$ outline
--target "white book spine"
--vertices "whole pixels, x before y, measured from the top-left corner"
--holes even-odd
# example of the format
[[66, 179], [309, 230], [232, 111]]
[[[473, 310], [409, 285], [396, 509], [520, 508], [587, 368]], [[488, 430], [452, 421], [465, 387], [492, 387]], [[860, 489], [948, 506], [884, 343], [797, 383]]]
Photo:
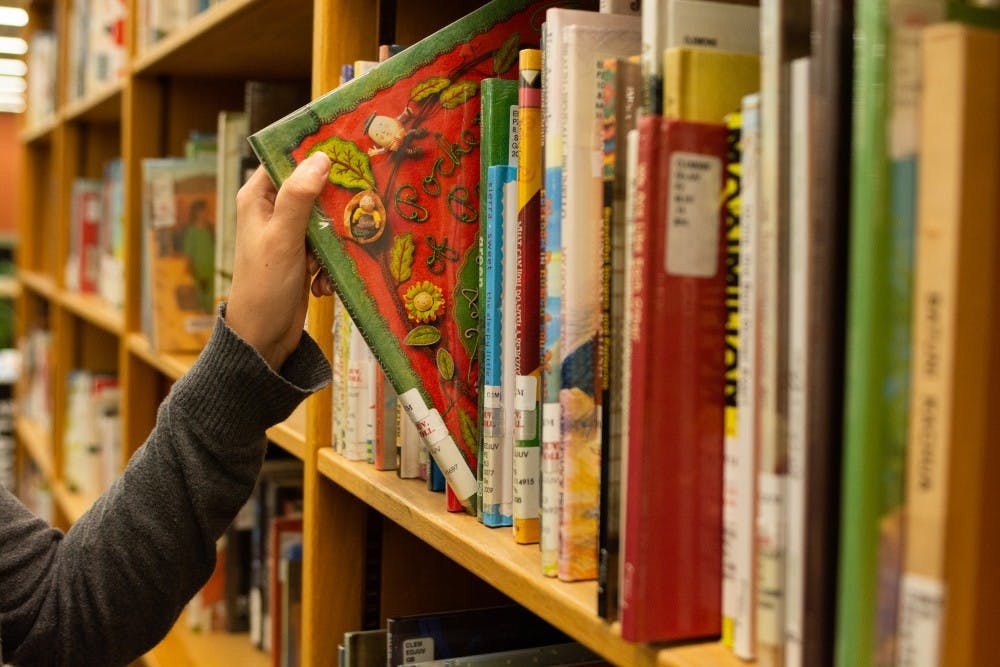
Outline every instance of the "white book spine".
[[810, 169], [809, 92], [810, 62], [808, 58], [800, 58], [792, 62], [790, 89], [790, 163], [788, 171], [790, 200], [789, 219], [789, 262], [790, 266], [788, 324], [789, 333], [788, 394], [788, 466], [786, 488], [787, 535], [785, 569], [785, 663], [787, 667], [800, 667], [802, 662], [803, 621], [805, 612], [806, 511], [806, 478], [810, 414], [806, 393], [811, 381], [809, 346], [809, 323], [812, 318], [809, 288], [815, 278], [811, 264], [812, 228], [810, 217]]

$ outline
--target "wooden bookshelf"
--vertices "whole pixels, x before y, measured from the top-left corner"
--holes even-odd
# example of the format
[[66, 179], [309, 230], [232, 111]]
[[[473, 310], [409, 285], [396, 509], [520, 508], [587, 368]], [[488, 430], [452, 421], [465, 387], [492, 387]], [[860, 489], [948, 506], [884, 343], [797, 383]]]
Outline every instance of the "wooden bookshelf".
[[[53, 422], [51, 435], [23, 417], [16, 421], [17, 438], [51, 484], [58, 515], [70, 523], [84, 514], [93, 500], [71, 492], [62, 480], [60, 447], [66, 400], [65, 376], [70, 369], [115, 366], [122, 386], [123, 462], [141, 444], [155, 420], [157, 406], [173, 382], [188, 372], [198, 355], [158, 353], [142, 332], [140, 294], [142, 250], [142, 159], [177, 154], [190, 130], [213, 131], [219, 110], [242, 108], [244, 82], [255, 78], [311, 81], [314, 96], [336, 86], [341, 63], [375, 58], [380, 38], [411, 44], [481, 4], [462, 0], [438, 0], [431, 13], [418, 3], [383, 0], [221, 0], [154, 45], [138, 53], [135, 17], [139, 0], [128, 0], [130, 45], [124, 78], [70, 104], [60, 89], [58, 111], [47, 121], [21, 131], [25, 170], [18, 264], [21, 293], [17, 327], [22, 335], [33, 326], [48, 326], [54, 337], [52, 360]], [[690, 667], [736, 666], [742, 664], [716, 642], [671, 646], [635, 644], [622, 640], [617, 628], [596, 616], [596, 583], [567, 584], [541, 575], [537, 547], [515, 545], [508, 531], [486, 529], [469, 516], [447, 513], [442, 495], [429, 493], [423, 484], [341, 458], [331, 451], [331, 394], [329, 388], [312, 397], [285, 422], [268, 430], [268, 438], [304, 463], [304, 529], [302, 665], [335, 664], [337, 644], [345, 631], [360, 629], [365, 525], [374, 514], [389, 529], [383, 548], [399, 539], [416, 540], [420, 556], [382, 559], [383, 581], [404, 582], [419, 567], [434, 600], [458, 605], [460, 591], [438, 590], [436, 577], [455, 573], [519, 602], [618, 665]], [[98, 298], [65, 290], [63, 270], [68, 253], [69, 197], [73, 178], [99, 176], [102, 162], [121, 154], [125, 169], [125, 305], [117, 310]], [[209, 667], [264, 666], [270, 657], [251, 647], [246, 634], [192, 633], [181, 618], [165, 639], [141, 661], [149, 667], [204, 665]], [[309, 328], [328, 355], [332, 349], [332, 301], [325, 299], [311, 302]], [[31, 4], [32, 26], [65, 25], [67, 0]], [[413, 606], [413, 591], [404, 584], [382, 593], [383, 611]], [[69, 69], [63, 41], [59, 77], [64, 82]]]

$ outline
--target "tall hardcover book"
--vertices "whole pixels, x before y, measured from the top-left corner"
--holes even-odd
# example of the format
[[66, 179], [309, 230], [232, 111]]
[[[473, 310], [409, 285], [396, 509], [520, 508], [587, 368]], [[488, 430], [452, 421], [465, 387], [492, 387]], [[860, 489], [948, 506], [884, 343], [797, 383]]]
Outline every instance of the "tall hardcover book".
[[540, 282], [541, 238], [542, 131], [541, 124], [541, 51], [537, 49], [522, 49], [519, 54], [518, 100], [518, 177], [517, 254], [514, 261], [521, 266], [516, 283], [515, 344], [515, 401], [513, 481], [514, 485], [514, 540], [520, 544], [537, 543], [540, 538], [541, 467], [540, 460], [541, 374], [540, 361], [540, 326], [541, 297]]
[[483, 319], [486, 326], [483, 342], [484, 407], [482, 472], [483, 484], [482, 506], [483, 524], [491, 527], [511, 526], [513, 522], [512, 510], [514, 437], [515, 367], [514, 353], [516, 297], [517, 169], [509, 165], [496, 165], [489, 168], [486, 183], [487, 200], [486, 219], [486, 251], [483, 257], [483, 265], [486, 277]]
[[603, 219], [605, 242], [609, 244], [602, 273], [602, 290], [607, 294], [605, 315], [602, 319], [602, 389], [605, 393], [603, 404], [609, 406], [602, 416], [602, 446], [601, 453], [598, 543], [599, 551], [597, 610], [601, 616], [610, 620], [617, 620], [620, 573], [620, 518], [621, 510], [622, 454], [626, 438], [624, 348], [626, 340], [625, 311], [627, 292], [626, 253], [626, 206], [629, 183], [627, 136], [636, 126], [641, 98], [641, 70], [636, 58], [612, 58], [604, 61], [599, 78], [600, 92], [597, 98], [598, 121], [601, 125], [603, 176]]
[[852, 42], [854, 26], [853, 1], [814, 0], [812, 7], [810, 94], [811, 151], [810, 164], [810, 219], [811, 229], [810, 258], [816, 278], [808, 285], [812, 316], [808, 320], [810, 379], [805, 395], [809, 418], [805, 428], [810, 451], [805, 465], [806, 507], [804, 582], [804, 608], [802, 622], [802, 664], [833, 664], [836, 621], [836, 578], [839, 531], [840, 469], [843, 438], [844, 364], [847, 226], [842, 223], [849, 218], [852, 57]]
[[898, 590], [903, 544], [904, 475], [907, 437], [914, 226], [913, 206], [916, 182], [915, 136], [920, 85], [919, 30], [942, 16], [943, 3], [937, 0], [911, 0], [896, 2], [858, 1], [856, 25], [854, 117], [852, 140], [845, 391], [841, 497], [841, 528], [835, 660], [840, 667], [896, 663]]
[[907, 667], [975, 665], [995, 663], [994, 621], [1000, 614], [1000, 572], [996, 567], [1000, 530], [996, 515], [1000, 494], [997, 475], [1000, 470], [1000, 411], [1000, 351], [994, 334], [1000, 321], [1000, 203], [995, 186], [1000, 178], [1000, 130], [995, 122], [982, 123], [1000, 116], [1000, 33], [949, 23], [926, 28], [923, 35], [924, 85], [920, 121], [920, 166], [914, 295], [911, 413], [907, 470], [905, 573], [902, 580], [899, 664]]
[[495, 0], [250, 137], [251, 144], [275, 182], [280, 183], [314, 150], [331, 155], [330, 183], [320, 196], [308, 228], [309, 239], [345, 305], [392, 382], [408, 415], [419, 425], [422, 438], [463, 506], [472, 510], [476, 494], [477, 402], [476, 333], [479, 211], [476, 190], [479, 185], [479, 83], [486, 74], [512, 78], [519, 47], [539, 43], [534, 16], [540, 4], [523, 0]]
[[596, 25], [606, 18], [597, 13], [572, 9], [553, 8], [546, 11], [543, 56], [543, 142], [544, 168], [543, 239], [541, 277], [544, 292], [542, 296], [541, 389], [542, 414], [541, 419], [542, 474], [541, 525], [540, 541], [542, 570], [546, 576], [557, 576], [562, 506], [562, 468], [560, 392], [561, 388], [562, 269], [563, 151], [565, 112], [563, 89], [565, 85], [562, 31], [568, 25]]
[[594, 156], [600, 151], [595, 110], [598, 62], [607, 57], [628, 57], [640, 47], [640, 19], [634, 16], [601, 14], [601, 21], [594, 25], [570, 25], [562, 30], [565, 84], [564, 89], [565, 120], [563, 142], [563, 218], [569, 223], [562, 228], [561, 365], [562, 380], [560, 394], [562, 458], [562, 502], [558, 577], [563, 580], [596, 579], [598, 566], [598, 515], [601, 438], [602, 399], [600, 357], [600, 340], [603, 297], [602, 276], [604, 249], [601, 173], [594, 167]]
[[721, 207], [726, 159], [726, 129], [724, 125], [669, 120], [646, 115], [639, 120], [640, 146], [636, 220], [632, 251], [631, 396], [643, 398], [630, 408], [621, 617], [622, 637], [630, 641], [661, 641], [713, 636], [721, 631], [722, 509], [725, 282], [724, 234]]

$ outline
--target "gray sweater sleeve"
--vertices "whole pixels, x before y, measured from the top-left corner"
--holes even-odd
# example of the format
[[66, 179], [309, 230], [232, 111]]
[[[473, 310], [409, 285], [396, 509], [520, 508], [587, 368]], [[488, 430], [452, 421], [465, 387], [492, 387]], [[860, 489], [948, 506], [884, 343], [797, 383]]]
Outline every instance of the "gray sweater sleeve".
[[191, 370], [176, 383], [158, 411], [156, 426], [118, 480], [65, 535], [32, 516], [15, 498], [0, 486], [0, 633], [2, 657], [16, 666], [53, 665], [125, 665], [149, 650], [169, 631], [184, 606], [210, 576], [215, 563], [215, 543], [252, 492], [265, 450], [265, 429], [285, 419], [304, 397], [328, 383], [331, 371], [322, 352], [307, 334], [277, 375], [253, 349], [235, 335], [220, 317], [209, 343]]

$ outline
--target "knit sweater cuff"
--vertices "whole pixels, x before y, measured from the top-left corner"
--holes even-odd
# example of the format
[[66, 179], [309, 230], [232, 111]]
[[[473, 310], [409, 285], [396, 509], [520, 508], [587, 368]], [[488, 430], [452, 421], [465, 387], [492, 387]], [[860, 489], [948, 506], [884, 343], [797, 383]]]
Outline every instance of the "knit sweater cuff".
[[286, 419], [304, 398], [327, 385], [331, 379], [331, 367], [315, 341], [304, 331], [299, 344], [276, 374], [257, 351], [240, 337], [226, 324], [224, 304], [220, 309], [211, 338], [193, 366], [173, 387], [171, 401], [175, 409], [180, 408], [194, 424], [199, 424], [221, 442], [231, 439], [242, 440], [248, 433], [261, 432]]

